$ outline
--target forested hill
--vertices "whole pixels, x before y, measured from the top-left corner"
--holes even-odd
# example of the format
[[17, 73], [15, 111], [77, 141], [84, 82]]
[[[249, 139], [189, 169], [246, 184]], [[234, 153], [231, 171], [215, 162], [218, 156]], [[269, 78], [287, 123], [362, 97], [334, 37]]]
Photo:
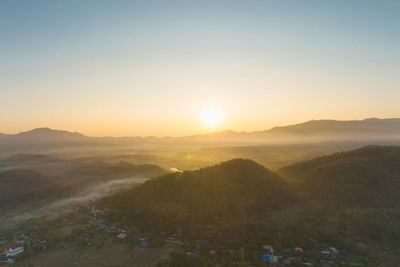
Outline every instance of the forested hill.
[[398, 193], [400, 189], [400, 147], [392, 146], [385, 147], [379, 146], [369, 146], [349, 152], [337, 153], [329, 156], [321, 157], [282, 168], [279, 172], [294, 188], [299, 193], [315, 203], [335, 207], [396, 207], [400, 206], [400, 194]]
[[207, 240], [211, 245], [233, 248], [247, 247], [256, 250], [267, 242], [279, 250], [289, 247], [299, 246], [309, 250], [317, 250], [328, 243], [352, 256], [363, 257], [362, 264], [368, 262], [372, 263], [358, 266], [397, 266], [400, 231], [398, 226], [400, 222], [399, 196], [400, 182], [400, 147], [369, 146], [353, 151], [335, 154], [288, 166], [280, 170], [278, 175], [250, 160], [236, 159], [195, 171], [188, 171], [161, 176], [129, 190], [103, 199], [99, 206], [111, 208], [111, 213], [106, 217], [111, 222], [131, 225], [160, 237], [164, 233], [175, 233], [180, 238], [190, 243], [195, 240]]
[[294, 195], [289, 191], [288, 186], [279, 176], [253, 161], [241, 159], [235, 159], [213, 166], [194, 171], [185, 171], [181, 173], [170, 174], [151, 180], [128, 191], [110, 197], [103, 200], [103, 204], [122, 214], [116, 214], [132, 221], [152, 223], [154, 227], [168, 228], [178, 226], [185, 228], [195, 225], [202, 226], [216, 223], [221, 224], [234, 220], [242, 220], [248, 216], [259, 215], [295, 204]]

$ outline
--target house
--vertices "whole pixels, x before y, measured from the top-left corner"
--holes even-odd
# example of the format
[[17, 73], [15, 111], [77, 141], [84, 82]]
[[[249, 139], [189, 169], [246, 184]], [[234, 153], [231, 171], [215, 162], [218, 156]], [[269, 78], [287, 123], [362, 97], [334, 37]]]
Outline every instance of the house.
[[270, 245], [263, 245], [262, 247], [268, 251], [269, 253], [273, 254], [274, 252], [274, 250], [272, 246]]
[[195, 256], [195, 257], [199, 256], [199, 253], [197, 252], [186, 252], [186, 255], [191, 256]]
[[332, 253], [328, 250], [322, 250], [321, 253], [323, 256], [330, 256], [331, 254]]
[[295, 250], [296, 252], [303, 253], [303, 249], [300, 247], [296, 247]]
[[117, 238], [122, 239], [123, 239], [128, 235], [126, 234], [122, 233], [118, 235]]
[[145, 237], [141, 237], [143, 238], [138, 238], [138, 239], [140, 242], [140, 246], [145, 247], [149, 246], [148, 245], [147, 238]]
[[262, 245], [263, 248], [267, 250], [272, 249], [270, 248], [274, 248], [270, 245]]
[[329, 250], [334, 254], [338, 254], [339, 253], [337, 249], [333, 247], [329, 247]]
[[9, 257], [15, 257], [20, 254], [24, 252], [24, 243], [20, 242], [21, 243], [17, 243], [10, 247], [8, 251], [6, 256]]
[[268, 262], [271, 260], [271, 257], [268, 255], [264, 253], [261, 255], [262, 260]]

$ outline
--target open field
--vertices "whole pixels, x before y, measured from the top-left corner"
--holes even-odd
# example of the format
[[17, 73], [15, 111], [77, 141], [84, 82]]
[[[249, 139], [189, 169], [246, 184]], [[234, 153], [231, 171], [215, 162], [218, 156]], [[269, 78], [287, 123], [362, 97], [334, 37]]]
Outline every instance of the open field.
[[168, 244], [161, 248], [143, 248], [135, 247], [125, 244], [108, 244], [108, 246], [98, 249], [91, 247], [82, 248], [77, 247], [62, 249], [49, 249], [35, 255], [15, 265], [18, 267], [32, 266], [39, 267], [46, 266], [69, 267], [73, 266], [82, 267], [96, 267], [105, 266], [122, 267], [129, 266], [138, 267], [155, 266], [158, 260], [160, 260], [168, 258], [170, 252], [177, 249], [175, 246]]

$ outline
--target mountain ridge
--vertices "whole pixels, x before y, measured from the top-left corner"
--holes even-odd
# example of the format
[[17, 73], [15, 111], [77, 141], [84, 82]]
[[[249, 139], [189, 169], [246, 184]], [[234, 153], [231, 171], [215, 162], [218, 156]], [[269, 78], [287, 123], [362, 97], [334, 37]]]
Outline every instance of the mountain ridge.
[[78, 132], [73, 132], [64, 130], [60, 130], [52, 129], [48, 127], [42, 127], [38, 128], [35, 128], [31, 130], [25, 131], [23, 131], [19, 133], [14, 135], [15, 136], [30, 136], [46, 134], [62, 135], [64, 136], [68, 135], [75, 136], [87, 137], [86, 136]]
[[16, 134], [8, 134], [0, 133], [0, 136], [27, 136], [41, 134], [48, 134], [69, 135], [92, 138], [118, 138], [116, 139], [130, 138], [185, 138], [208, 137], [238, 135], [267, 134], [280, 132], [301, 133], [303, 132], [299, 128], [305, 128], [309, 131], [315, 126], [314, 130], [329, 130], [335, 127], [349, 127], [352, 129], [357, 130], [359, 126], [367, 127], [367, 129], [376, 128], [379, 126], [391, 126], [390, 129], [400, 131], [400, 118], [386, 118], [382, 119], [378, 118], [369, 118], [361, 120], [337, 120], [329, 119], [311, 120], [299, 123], [280, 126], [276, 126], [266, 130], [254, 131], [242, 131], [226, 130], [217, 132], [213, 132], [204, 134], [190, 135], [178, 137], [171, 137], [167, 136], [163, 137], [147, 136], [120, 136], [112, 137], [108, 136], [96, 137], [88, 136], [78, 132], [73, 132], [65, 130], [57, 130], [46, 127], [42, 127], [20, 132]]

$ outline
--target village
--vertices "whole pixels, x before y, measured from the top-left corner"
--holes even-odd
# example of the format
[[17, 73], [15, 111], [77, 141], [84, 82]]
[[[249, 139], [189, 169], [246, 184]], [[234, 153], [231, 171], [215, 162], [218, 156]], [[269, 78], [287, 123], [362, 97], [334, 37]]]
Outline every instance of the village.
[[[93, 206], [90, 210], [82, 209], [78, 212], [75, 212], [63, 218], [57, 218], [56, 220], [44, 221], [44, 223], [32, 224], [27, 223], [20, 226], [16, 229], [10, 229], [0, 233], [0, 264], [13, 264], [48, 249], [64, 249], [72, 247], [90, 247], [94, 246], [99, 248], [107, 243], [121, 241], [127, 239], [127, 233], [129, 230], [132, 234], [132, 229], [118, 227], [114, 225], [106, 225], [101, 217], [107, 214], [110, 211], [106, 209], [99, 210]], [[141, 236], [136, 238], [139, 247], [148, 247], [147, 237]]]
[[[105, 208], [100, 210], [93, 206], [83, 208], [55, 219], [35, 224], [27, 223], [14, 230], [0, 232], [0, 264], [15, 264], [19, 262], [29, 261], [30, 257], [48, 250], [60, 250], [72, 248], [92, 247], [98, 249], [109, 246], [123, 244], [138, 248], [147, 249], [159, 247], [168, 247], [168, 252], [176, 250], [181, 252], [187, 257], [209, 259], [217, 266], [221, 266], [221, 262], [225, 262], [223, 258], [230, 258], [239, 262], [246, 262], [245, 255], [250, 253], [242, 247], [238, 249], [215, 248], [206, 240], [182, 241], [180, 235], [163, 233], [156, 235], [149, 233], [140, 232], [135, 227], [122, 224], [107, 224], [105, 219], [110, 210]], [[364, 266], [361, 262], [348, 263], [345, 256], [336, 248], [327, 244], [319, 244], [318, 249], [304, 249], [300, 247], [295, 247], [275, 249], [272, 244], [265, 244], [251, 253], [257, 257], [254, 261], [258, 262], [258, 266]], [[170, 257], [164, 257], [157, 261], [158, 266], [169, 266]]]

